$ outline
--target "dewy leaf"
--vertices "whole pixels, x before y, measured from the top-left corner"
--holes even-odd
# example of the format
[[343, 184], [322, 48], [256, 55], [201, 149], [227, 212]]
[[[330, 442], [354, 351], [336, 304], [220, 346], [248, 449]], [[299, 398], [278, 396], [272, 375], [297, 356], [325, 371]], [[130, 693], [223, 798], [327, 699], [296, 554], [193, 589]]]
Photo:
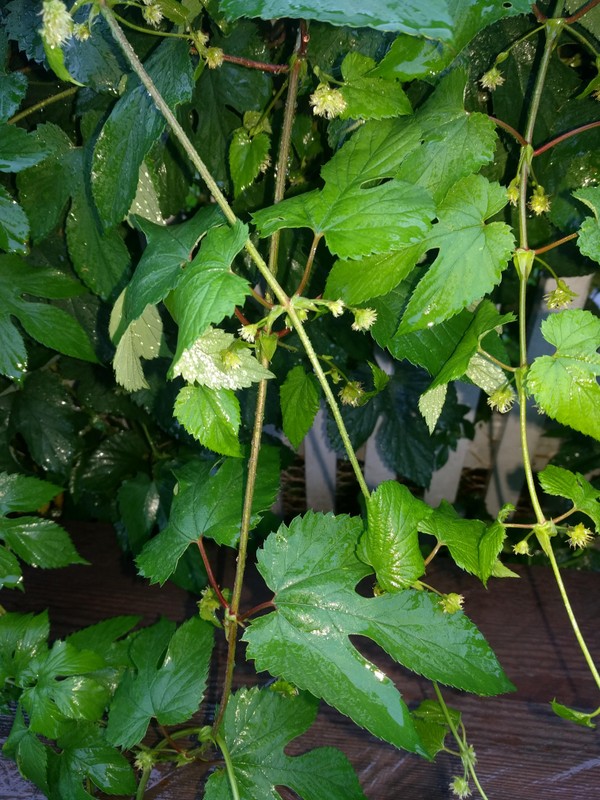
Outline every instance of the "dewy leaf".
[[597, 377], [600, 373], [600, 356], [597, 351], [600, 346], [600, 320], [589, 311], [581, 310], [567, 310], [549, 316], [542, 324], [541, 328], [544, 338], [557, 349], [552, 356], [542, 356], [535, 359], [527, 375], [527, 389], [533, 395], [541, 411], [559, 422], [594, 438], [600, 439], [600, 388]]
[[155, 304], [164, 299], [176, 285], [184, 273], [184, 268], [189, 266], [192, 252], [201, 238], [214, 226], [222, 222], [222, 215], [217, 206], [209, 206], [199, 210], [192, 219], [180, 224], [167, 226], [155, 224], [138, 216], [135, 221], [147, 240], [146, 247], [127, 288], [124, 304], [124, 321], [127, 323], [140, 316], [148, 304]]
[[415, 725], [430, 757], [432, 759], [444, 748], [446, 736], [451, 732], [445, 716], [444, 711], [449, 713], [455, 727], [460, 727], [461, 714], [454, 709], [448, 708], [442, 709], [437, 701], [424, 700], [413, 713]]
[[[315, 720], [318, 702], [306, 692], [296, 695], [285, 695], [272, 689], [240, 689], [229, 701], [220, 732], [226, 743], [240, 795], [245, 800], [281, 800], [276, 786], [288, 786], [301, 800], [314, 800], [325, 797], [329, 800], [366, 800], [349, 761], [341, 751], [331, 747], [316, 748], [297, 756], [290, 757], [283, 751], [291, 741], [305, 732]], [[206, 786], [205, 800], [233, 800], [226, 770], [221, 768], [211, 775]]]
[[438, 212], [439, 221], [427, 239], [428, 249], [439, 248], [439, 254], [418, 285], [406, 309], [398, 333], [424, 328], [452, 317], [472, 302], [486, 295], [499, 281], [514, 246], [514, 238], [507, 224], [500, 222], [485, 224], [485, 220], [500, 211], [506, 205], [506, 191], [498, 184], [489, 182], [482, 175], [474, 175], [462, 179], [448, 192]]
[[0, 122], [4, 122], [14, 115], [27, 92], [28, 82], [27, 76], [21, 72], [7, 72], [8, 62], [10, 54], [9, 43], [5, 26], [0, 32]]
[[51, 520], [25, 516], [7, 519], [0, 518], [0, 537], [9, 548], [24, 561], [32, 566], [46, 568], [55, 568], [64, 567], [70, 564], [84, 564], [89, 563], [78, 554], [68, 533], [59, 525]]
[[177, 350], [174, 361], [175, 366], [185, 350], [191, 347], [197, 339], [205, 334], [209, 325], [219, 324], [225, 317], [233, 314], [236, 305], [243, 305], [249, 290], [247, 281], [231, 272], [230, 267], [235, 257], [242, 249], [248, 237], [248, 227], [239, 222], [232, 226], [220, 226], [209, 231], [197, 255], [185, 271], [175, 290], [173, 297], [173, 311], [179, 326]]
[[422, 132], [423, 143], [402, 163], [396, 178], [420, 185], [431, 193], [437, 203], [443, 200], [450, 188], [460, 179], [476, 172], [493, 158], [497, 138], [494, 124], [487, 115], [479, 113], [468, 113], [464, 108], [464, 94], [468, 76], [464, 70], [457, 69], [452, 72], [442, 80], [431, 97], [416, 114], [416, 121]]
[[128, 670], [119, 685], [110, 706], [107, 734], [107, 739], [113, 744], [128, 748], [141, 741], [152, 718], [156, 718], [161, 725], [174, 725], [187, 721], [197, 710], [206, 689], [209, 667], [213, 644], [213, 626], [198, 617], [193, 617], [182, 624], [169, 639], [164, 637], [157, 641], [152, 629], [143, 630], [133, 638], [131, 653], [134, 668]]
[[[238, 540], [242, 515], [243, 495], [246, 478], [244, 463], [238, 459], [226, 459], [215, 473], [213, 464], [202, 462], [191, 463], [177, 472], [178, 485], [177, 492], [174, 496], [168, 526], [146, 545], [136, 561], [141, 574], [154, 582], [164, 583], [175, 570], [181, 557], [192, 543], [196, 543], [200, 536], [211, 538], [220, 543], [234, 548]], [[259, 466], [252, 510], [251, 527], [259, 523], [261, 513], [270, 508], [279, 488], [279, 465], [271, 450], [263, 447], [259, 458]]]
[[10, 733], [3, 747], [3, 754], [14, 759], [22, 776], [33, 783], [47, 796], [50, 794], [47, 779], [47, 748], [33, 732], [27, 727], [21, 707], [17, 706]]
[[25, 254], [27, 250], [27, 242], [30, 230], [28, 218], [21, 206], [14, 200], [4, 187], [0, 185], [0, 249], [10, 252]]
[[[92, 189], [102, 223], [108, 227], [118, 224], [126, 215], [136, 194], [140, 167], [145, 156], [164, 130], [166, 123], [147, 91], [135, 78], [129, 77], [127, 91], [117, 102], [101, 131], [94, 149], [92, 172]], [[166, 39], [156, 48], [145, 65], [158, 90], [171, 108], [191, 99], [193, 87], [193, 70], [187, 43], [176, 39]]]
[[4, 472], [0, 474], [0, 514], [4, 515], [15, 512], [24, 512], [37, 510], [48, 503], [62, 491], [61, 487], [40, 479], [17, 474], [8, 474]]
[[261, 236], [267, 236], [282, 228], [309, 227], [315, 234], [322, 233], [331, 252], [343, 258], [354, 258], [401, 249], [421, 242], [428, 232], [435, 212], [430, 195], [421, 188], [393, 179], [401, 162], [418, 146], [420, 132], [417, 126], [394, 120], [366, 123], [340, 150], [322, 170], [325, 187], [284, 201], [254, 214], [253, 218]]
[[182, 353], [181, 357], [174, 362], [173, 372], [174, 376], [180, 375], [189, 383], [195, 382], [210, 389], [237, 389], [250, 387], [253, 383], [274, 377], [273, 373], [261, 365], [244, 342], [220, 329], [211, 328]]
[[48, 613], [45, 611], [37, 615], [7, 612], [0, 617], [0, 690], [3, 689], [7, 680], [15, 680], [35, 657], [46, 650], [46, 643], [49, 633]]
[[177, 397], [173, 413], [183, 427], [204, 446], [215, 452], [223, 455], [237, 457], [241, 455], [238, 433], [241, 422], [239, 401], [231, 389], [210, 389], [203, 386], [188, 386], [182, 388]]
[[589, 186], [581, 189], [573, 193], [574, 197], [582, 202], [592, 210], [594, 217], [589, 217], [585, 219], [580, 228], [577, 244], [581, 253], [597, 262], [600, 262], [600, 219], [599, 215], [600, 207], [600, 187]]
[[0, 546], [0, 588], [6, 588], [10, 589], [19, 588], [23, 589], [23, 584], [22, 571], [17, 559], [7, 548]]
[[398, 591], [407, 587], [423, 575], [425, 570], [424, 561], [419, 547], [418, 524], [433, 512], [431, 508], [413, 496], [406, 487], [394, 481], [387, 481], [380, 484], [367, 501], [367, 528], [360, 542], [359, 553], [361, 559], [372, 565], [375, 571], [378, 583], [383, 590], [389, 592]]
[[556, 496], [560, 496], [571, 500], [576, 508], [589, 516], [593, 521], [598, 531], [600, 531], [600, 490], [596, 489], [583, 475], [549, 464], [538, 476], [541, 485], [546, 493]]
[[344, 59], [341, 66], [342, 76], [345, 83], [339, 88], [346, 103], [346, 107], [340, 116], [344, 119], [383, 119], [412, 113], [412, 107], [400, 83], [394, 79], [390, 80], [371, 74], [376, 65], [374, 60], [356, 52], [350, 52]]
[[283, 421], [283, 430], [293, 446], [297, 448], [311, 428], [320, 404], [320, 391], [318, 383], [314, 376], [305, 372], [302, 366], [295, 366], [287, 375], [280, 389], [280, 399]]
[[0, 124], [0, 172], [16, 173], [26, 169], [38, 163], [47, 155], [48, 151], [38, 140], [34, 134], [30, 134], [25, 130], [14, 125]]
[[495, 694], [512, 688], [480, 632], [462, 613], [446, 615], [430, 593], [410, 590], [368, 598], [356, 594], [355, 585], [371, 571], [355, 554], [362, 527], [360, 519], [308, 513], [269, 536], [258, 556], [259, 569], [267, 584], [275, 593], [276, 610], [251, 622], [243, 637], [248, 643], [248, 657], [254, 659], [258, 670], [265, 669], [320, 697], [375, 735], [397, 746], [411, 751], [425, 753], [406, 706], [390, 679], [356, 650], [348, 638], [353, 635], [361, 635], [373, 640], [394, 659], [408, 668], [431, 679], [480, 694]]

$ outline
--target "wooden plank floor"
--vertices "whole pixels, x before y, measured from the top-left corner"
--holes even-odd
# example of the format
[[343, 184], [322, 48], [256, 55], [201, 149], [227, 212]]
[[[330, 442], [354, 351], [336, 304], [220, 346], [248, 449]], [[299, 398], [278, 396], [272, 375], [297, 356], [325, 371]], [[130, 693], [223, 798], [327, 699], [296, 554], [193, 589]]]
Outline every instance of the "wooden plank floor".
[[[492, 581], [487, 592], [476, 580], [441, 562], [428, 579], [439, 589], [464, 593], [467, 613], [482, 629], [518, 691], [498, 698], [479, 699], [447, 690], [446, 701], [460, 710], [478, 757], [478, 774], [490, 800], [597, 800], [600, 796], [600, 734], [560, 720], [552, 714], [549, 703], [555, 696], [560, 702], [590, 711], [600, 704], [600, 696], [577, 649], [549, 568], [520, 568], [520, 580]], [[30, 611], [49, 607], [53, 636], [58, 637], [103, 618], [121, 613], [138, 613], [150, 624], [161, 614], [179, 622], [194, 613], [196, 600], [174, 586], [148, 587], [123, 561], [109, 526], [84, 524], [71, 529], [79, 550], [93, 565], [51, 571], [27, 570], [25, 594], [4, 591], [1, 601], [7, 610]], [[292, 753], [315, 746], [334, 745], [344, 750], [354, 765], [369, 800], [450, 800], [449, 781], [460, 765], [445, 754], [431, 764], [379, 742], [333, 710], [322, 708], [315, 726], [293, 744]], [[579, 622], [598, 663], [600, 660], [600, 574], [568, 572], [565, 579]], [[154, 775], [146, 797], [150, 800], [196, 800], [202, 797], [202, 765], [196, 765], [174, 772]], [[392, 675], [408, 703], [414, 704], [433, 694], [427, 682], [410, 675], [367, 642], [359, 641], [358, 646]], [[36, 800], [42, 796], [20, 778], [12, 762], [0, 759], [0, 799], [5, 800]], [[243, 601], [244, 608], [262, 599], [256, 580]], [[250, 665], [241, 668], [238, 681], [246, 683], [254, 681]], [[218, 674], [213, 675], [208, 697], [213, 703], [218, 695]], [[0, 717], [0, 740], [6, 738], [11, 720]]]

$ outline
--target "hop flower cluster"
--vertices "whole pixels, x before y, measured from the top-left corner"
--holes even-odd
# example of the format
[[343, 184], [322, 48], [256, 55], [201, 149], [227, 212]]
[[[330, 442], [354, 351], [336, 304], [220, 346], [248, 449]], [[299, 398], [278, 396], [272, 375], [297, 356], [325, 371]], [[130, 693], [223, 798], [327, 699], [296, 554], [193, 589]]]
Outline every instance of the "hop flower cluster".
[[351, 326], [354, 331], [366, 331], [370, 329], [377, 320], [377, 311], [371, 308], [356, 308], [352, 310], [354, 314], [354, 321]]
[[345, 111], [347, 104], [340, 90], [331, 88], [327, 83], [320, 83], [315, 91], [311, 96], [309, 101], [313, 109], [313, 113], [318, 116], [323, 116], [328, 119], [332, 119], [340, 115]]
[[73, 35], [75, 39], [81, 42], [87, 41], [90, 37], [91, 33], [89, 25], [84, 23], [78, 23], [73, 25]]
[[59, 47], [71, 38], [73, 31], [73, 21], [64, 3], [60, 0], [44, 0], [43, 6], [41, 14], [43, 23], [40, 33], [47, 46], [51, 48]]
[[558, 279], [556, 288], [551, 292], [544, 296], [548, 309], [560, 309], [570, 304], [577, 296], [562, 279]]
[[457, 613], [458, 611], [462, 609], [464, 602], [464, 596], [456, 593], [449, 593], [440, 598], [439, 604], [444, 613], [451, 614]]
[[495, 65], [481, 77], [480, 83], [483, 88], [493, 91], [504, 83], [505, 79], [500, 70]]
[[142, 14], [146, 22], [150, 25], [156, 28], [159, 26], [163, 18], [163, 13], [160, 5], [149, 0], [144, 0], [145, 6], [142, 10]]
[[497, 410], [501, 413], [506, 413], [511, 409], [515, 399], [515, 395], [513, 389], [507, 384], [504, 385], [495, 390], [488, 398], [487, 403], [493, 410]]
[[529, 548], [529, 543], [526, 538], [516, 543], [513, 547], [513, 552], [518, 555], [527, 555], [527, 556], [531, 555], [530, 546]]
[[348, 381], [342, 389], [340, 390], [339, 395], [342, 404], [357, 407], [361, 405], [361, 401], [365, 393], [359, 381]]
[[223, 63], [224, 59], [224, 52], [221, 48], [215, 47], [211, 47], [206, 50], [205, 56], [207, 65], [209, 69], [216, 69], [220, 67]]
[[534, 190], [529, 202], [529, 208], [538, 216], [549, 211], [551, 206], [549, 198], [542, 186], [538, 185]]
[[454, 795], [462, 800], [472, 795], [471, 793], [468, 781], [464, 776], [455, 776], [449, 786], [449, 787]]
[[518, 202], [520, 191], [520, 186], [518, 178], [514, 178], [510, 183], [507, 189], [507, 194], [508, 200], [511, 205], [516, 206]]
[[592, 531], [585, 527], [582, 522], [568, 529], [569, 534], [568, 541], [570, 546], [574, 548], [585, 548], [593, 538]]

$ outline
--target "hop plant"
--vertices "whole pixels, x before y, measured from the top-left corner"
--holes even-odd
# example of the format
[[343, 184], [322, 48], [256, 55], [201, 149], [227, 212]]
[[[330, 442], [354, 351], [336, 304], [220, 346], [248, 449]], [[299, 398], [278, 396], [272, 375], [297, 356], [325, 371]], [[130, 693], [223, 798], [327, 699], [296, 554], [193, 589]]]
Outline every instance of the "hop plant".
[[463, 800], [471, 795], [471, 793], [468, 781], [464, 776], [455, 776], [449, 786], [450, 789], [455, 796]]
[[216, 69], [220, 67], [223, 63], [224, 59], [224, 52], [221, 48], [215, 47], [211, 47], [206, 50], [205, 56], [207, 65], [209, 69]]
[[361, 404], [361, 401], [365, 393], [359, 381], [348, 381], [345, 385], [339, 392], [339, 396], [342, 404], [357, 407]]
[[371, 308], [355, 308], [357, 309], [352, 309], [354, 314], [354, 321], [351, 326], [354, 331], [368, 331], [373, 325], [377, 318], [377, 311]]
[[551, 206], [550, 200], [542, 186], [538, 185], [534, 190], [529, 202], [529, 207], [534, 214], [538, 216], [549, 211]]
[[155, 28], [159, 26], [163, 18], [163, 13], [159, 5], [155, 3], [149, 3], [142, 10], [142, 15], [147, 23]]
[[71, 38], [73, 31], [73, 21], [64, 3], [60, 0], [44, 0], [41, 14], [43, 23], [40, 32], [43, 39], [48, 46], [52, 48], [59, 47]]
[[309, 101], [313, 109], [313, 113], [318, 116], [323, 116], [330, 119], [337, 117], [345, 111], [347, 104], [340, 90], [331, 88], [327, 83], [320, 83], [315, 91], [311, 96]]
[[481, 77], [480, 83], [483, 88], [493, 91], [504, 83], [505, 79], [500, 70], [495, 65]]
[[560, 309], [570, 304], [577, 296], [562, 279], [557, 279], [557, 285], [555, 289], [544, 297], [545, 300], [549, 309]]
[[516, 543], [513, 547], [513, 552], [518, 555], [527, 555], [527, 556], [531, 555], [530, 546], [529, 548], [529, 543], [526, 538]]
[[82, 42], [86, 41], [90, 38], [91, 34], [90, 28], [88, 24], [82, 23], [78, 23], [73, 25], [73, 35], [75, 39]]
[[569, 545], [573, 548], [585, 548], [593, 538], [592, 531], [585, 527], [582, 522], [568, 529], [569, 536], [568, 539]]
[[462, 609], [464, 602], [464, 596], [456, 593], [448, 593], [441, 598], [439, 604], [445, 614], [453, 614]]
[[494, 410], [504, 413], [508, 412], [511, 409], [515, 399], [515, 394], [511, 386], [507, 383], [497, 389], [489, 396], [487, 401], [489, 406]]
[[241, 338], [245, 341], [251, 343], [255, 342], [259, 327], [258, 324], [249, 324], [243, 326], [239, 328], [238, 332]]
[[511, 205], [516, 206], [518, 202], [520, 190], [519, 178], [514, 178], [510, 183], [507, 189], [507, 194], [508, 200]]

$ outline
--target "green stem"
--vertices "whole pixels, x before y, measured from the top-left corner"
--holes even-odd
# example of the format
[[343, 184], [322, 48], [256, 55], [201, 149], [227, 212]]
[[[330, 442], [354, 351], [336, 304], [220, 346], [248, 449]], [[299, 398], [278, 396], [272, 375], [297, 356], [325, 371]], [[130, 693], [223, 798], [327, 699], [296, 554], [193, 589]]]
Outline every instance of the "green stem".
[[516, 372], [516, 368], [515, 368], [504, 363], [492, 355], [488, 353], [479, 345], [478, 348], [478, 354], [482, 356], [486, 360], [498, 366], [502, 369], [506, 371], [512, 372]]
[[13, 116], [8, 122], [10, 124], [15, 124], [30, 115], [45, 108], [50, 105], [72, 96], [77, 92], [79, 87], [71, 87], [56, 94], [44, 99]]
[[148, 766], [143, 769], [137, 789], [135, 797], [135, 800], [143, 800], [144, 795], [146, 787], [152, 771], [152, 767]]
[[[598, 58], [599, 53], [598, 52], [585, 36], [581, 34], [581, 32], [571, 26], [565, 28], [565, 32], [576, 39], [588, 49], [594, 57], [594, 58]], [[569, 22], [566, 19], [565, 22]]]
[[165, 38], [190, 39], [189, 35], [156, 30], [139, 26], [130, 22], [115, 12], [113, 11], [115, 18], [123, 25], [128, 28], [142, 33]]
[[[292, 129], [296, 110], [300, 71], [303, 61], [297, 55], [290, 72], [280, 143], [275, 175], [274, 204], [278, 203], [284, 198], [287, 179], [289, 157], [291, 146]], [[276, 277], [278, 270], [278, 257], [281, 232], [277, 230], [271, 238], [268, 264], [270, 270]]]
[[[252, 505], [254, 494], [265, 412], [267, 388], [267, 380], [261, 380], [258, 386], [258, 391], [248, 468], [248, 472], [244, 498], [236, 571], [231, 601], [229, 605], [230, 614], [235, 621], [229, 628], [227, 660], [223, 691], [218, 714], [212, 729], [217, 733], [221, 724], [232, 689], [237, 640], [237, 619], [239, 610], [245, 570], [252, 513]], [[264, 367], [267, 359], [262, 359]]]
[[[438, 684], [434, 680], [433, 685], [438, 701], [447, 724], [459, 748], [461, 759], [466, 750], [466, 745], [464, 740], [458, 732], [454, 724]], [[468, 770], [483, 800], [488, 800], [487, 796], [481, 786], [472, 763], [468, 759]]]
[[239, 791], [231, 757], [223, 736], [218, 736], [214, 739], [222, 752], [225, 762], [229, 782], [232, 794], [233, 800], [240, 800], [241, 797]]
[[596, 667], [582, 634], [568, 597], [550, 540], [546, 533], [544, 537], [545, 541], [542, 545], [543, 549], [550, 561], [554, 576], [560, 592], [562, 600], [578, 643], [598, 688], [600, 689], [600, 675]]

